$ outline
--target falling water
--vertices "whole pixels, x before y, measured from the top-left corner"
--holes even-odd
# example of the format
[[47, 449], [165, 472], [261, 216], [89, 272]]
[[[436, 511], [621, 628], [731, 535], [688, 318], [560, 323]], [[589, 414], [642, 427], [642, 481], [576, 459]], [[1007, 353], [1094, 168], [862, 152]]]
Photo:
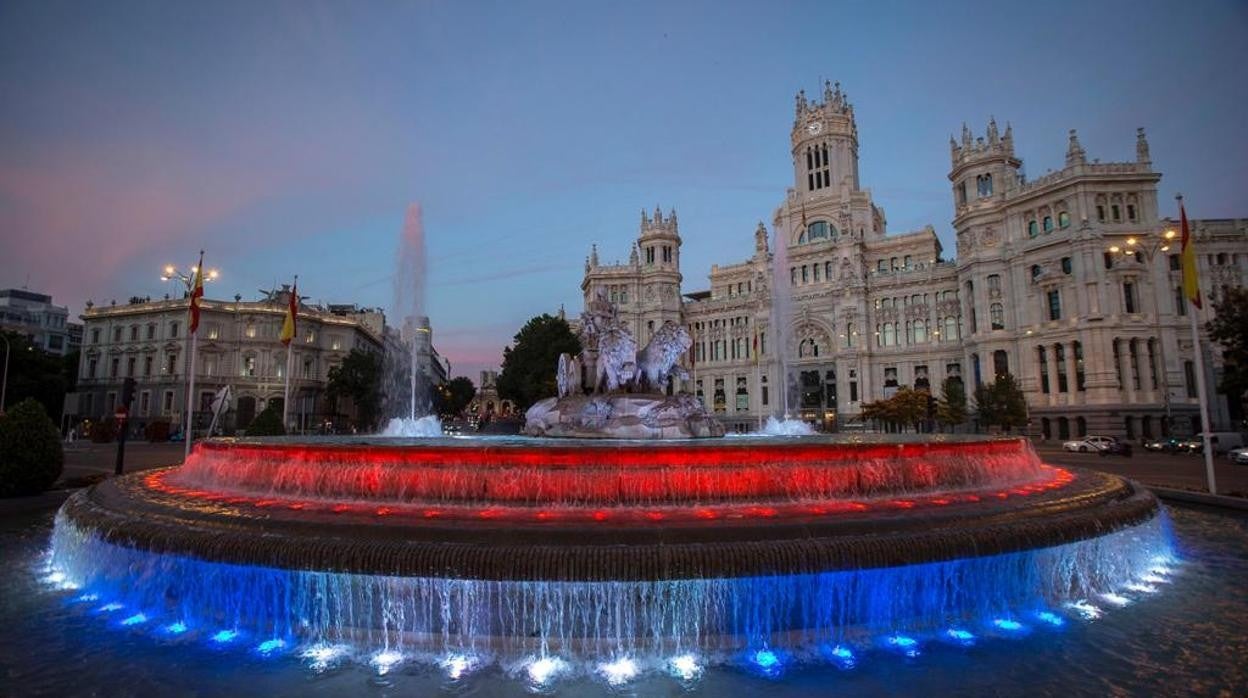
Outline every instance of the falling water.
[[791, 321], [792, 283], [788, 262], [788, 238], [783, 224], [777, 224], [773, 232], [772, 295], [771, 322], [773, 329], [773, 353], [777, 359], [782, 400], [781, 405], [783, 410], [781, 417], [785, 420], [789, 420], [790, 389], [787, 368], [787, 337], [789, 325]]

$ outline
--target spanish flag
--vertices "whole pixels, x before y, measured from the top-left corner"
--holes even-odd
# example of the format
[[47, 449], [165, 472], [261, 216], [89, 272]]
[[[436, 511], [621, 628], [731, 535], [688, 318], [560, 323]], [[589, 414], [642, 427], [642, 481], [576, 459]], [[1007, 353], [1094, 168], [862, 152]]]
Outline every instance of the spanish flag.
[[1183, 294], [1193, 306], [1198, 309], [1202, 308], [1202, 303], [1199, 284], [1197, 258], [1182, 199], [1179, 197], [1181, 220], [1181, 262]]
[[198, 264], [195, 268], [190, 296], [190, 304], [189, 308], [190, 318], [189, 331], [193, 336], [196, 332], [199, 324], [200, 314], [200, 300], [204, 294], [203, 259], [203, 251], [201, 250]]
[[296, 334], [297, 311], [298, 305], [297, 276], [295, 282], [290, 292], [288, 306], [280, 335], [281, 343], [288, 346]]

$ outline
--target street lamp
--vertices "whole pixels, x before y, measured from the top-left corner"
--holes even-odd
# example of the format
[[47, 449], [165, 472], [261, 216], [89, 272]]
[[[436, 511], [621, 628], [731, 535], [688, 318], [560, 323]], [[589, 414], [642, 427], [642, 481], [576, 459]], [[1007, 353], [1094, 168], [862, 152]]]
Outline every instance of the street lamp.
[[[161, 282], [166, 282], [176, 280], [181, 281], [188, 294], [193, 288], [195, 274], [198, 269], [198, 265], [191, 265], [185, 273], [173, 265], [166, 265], [163, 269], [160, 278]], [[204, 281], [208, 282], [217, 280], [220, 274], [219, 270], [213, 268], [205, 270]]]
[[[1126, 257], [1142, 258], [1144, 263], [1152, 268], [1157, 255], [1169, 251], [1173, 240], [1178, 236], [1172, 228], [1155, 237], [1149, 236], [1142, 240], [1136, 236], [1129, 236], [1123, 246], [1111, 245], [1108, 249], [1109, 253]], [[1157, 290], [1157, 284], [1154, 278], [1154, 325], [1157, 337], [1157, 361], [1154, 365], [1154, 370], [1158, 369], [1156, 363], [1160, 363], [1161, 384], [1163, 395], [1163, 403], [1165, 412], [1164, 435], [1169, 435], [1172, 421], [1168, 378], [1164, 356], [1164, 344], [1161, 333], [1160, 299]]]

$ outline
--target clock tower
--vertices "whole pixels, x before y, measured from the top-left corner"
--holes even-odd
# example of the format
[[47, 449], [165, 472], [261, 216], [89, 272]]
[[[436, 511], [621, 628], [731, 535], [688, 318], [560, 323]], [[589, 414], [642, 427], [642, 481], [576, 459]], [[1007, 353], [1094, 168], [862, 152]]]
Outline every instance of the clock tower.
[[847, 184], [851, 192], [859, 189], [858, 166], [858, 141], [853, 109], [838, 83], [825, 82], [822, 102], [809, 102], [803, 90], [796, 96], [796, 112], [791, 138], [796, 191], [806, 196], [840, 190], [841, 184]]

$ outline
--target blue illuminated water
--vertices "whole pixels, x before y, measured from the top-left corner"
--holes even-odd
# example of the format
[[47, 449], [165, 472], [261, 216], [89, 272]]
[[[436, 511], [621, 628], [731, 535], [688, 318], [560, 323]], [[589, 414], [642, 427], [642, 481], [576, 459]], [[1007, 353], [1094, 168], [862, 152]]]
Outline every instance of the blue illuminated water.
[[[1025, 614], [990, 616], [921, 636], [898, 632], [849, 645], [831, 644], [819, 648], [823, 661], [813, 664], [780, 648], [760, 647], [724, 665], [705, 666], [697, 652], [672, 655], [653, 667], [643, 658], [609, 657], [593, 667], [568, 666], [557, 658], [502, 666], [467, 655], [420, 658], [396, 653], [353, 658], [341, 647], [285, 644], [283, 637], [242, 632], [221, 643], [211, 639], [228, 628], [179, 627], [180, 619], [149, 616], [146, 610], [86, 590], [55, 590], [42, 557], [50, 533], [51, 514], [0, 520], [0, 695], [34, 695], [425, 695], [442, 691], [471, 695], [525, 695], [538, 677], [549, 691], [569, 694], [702, 695], [811, 695], [828, 693], [1093, 695], [1120, 694], [1245, 694], [1248, 690], [1248, 584], [1248, 517], [1181, 508], [1171, 513], [1181, 562], [1142, 585], [1157, 591], [1123, 591], [1124, 607], [1104, 598], [1086, 600], [1101, 616], [1089, 622], [1079, 608], [1032, 609]], [[124, 624], [142, 613], [145, 620]]]

